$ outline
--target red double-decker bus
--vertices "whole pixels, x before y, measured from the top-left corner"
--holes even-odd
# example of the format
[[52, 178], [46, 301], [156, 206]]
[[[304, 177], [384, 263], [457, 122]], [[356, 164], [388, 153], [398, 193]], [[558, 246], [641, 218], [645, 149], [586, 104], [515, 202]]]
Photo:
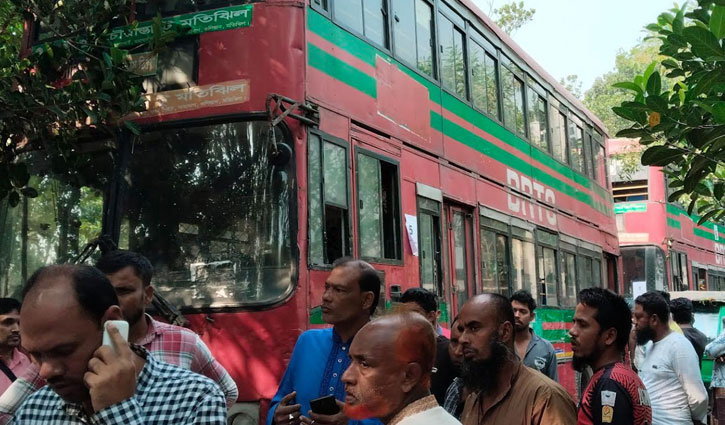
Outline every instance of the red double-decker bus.
[[422, 286], [441, 295], [442, 321], [447, 323], [469, 297], [484, 290], [506, 294], [519, 289], [529, 289], [541, 304], [534, 330], [556, 344], [562, 382], [574, 393], [567, 329], [579, 289], [595, 285], [619, 290], [617, 263], [619, 251], [609, 186], [602, 124], [469, 1], [419, 0], [336, 0], [235, 2], [158, 0], [137, 3], [135, 16], [142, 24], [115, 29], [114, 38], [124, 47], [144, 40], [150, 32], [144, 21], [158, 14], [190, 30], [156, 58], [140, 57], [150, 110], [136, 120], [144, 132], [138, 137], [126, 132], [115, 140], [84, 142], [83, 147], [95, 157], [73, 182], [55, 173], [41, 157], [30, 160], [40, 196], [15, 209], [0, 209], [0, 288], [10, 294], [33, 269], [45, 263], [67, 261], [101, 233], [121, 247], [144, 253], [154, 265], [156, 289], [182, 312], [239, 385], [239, 402], [231, 414], [235, 425], [261, 422], [300, 332], [322, 324], [320, 306], [325, 279], [335, 258], [350, 255], [368, 260], [382, 274], [386, 306], [407, 288]]
[[638, 164], [638, 158], [642, 150], [636, 139], [612, 139], [608, 141], [612, 164], [613, 195], [615, 203], [616, 221], [619, 233], [623, 274], [624, 293], [632, 296], [647, 290], [684, 291], [692, 290], [709, 291], [725, 291], [725, 238], [720, 239], [722, 226], [708, 222], [698, 226], [699, 217], [694, 214], [688, 215], [684, 205], [666, 201], [673, 189], [669, 188], [662, 167], [646, 167]]

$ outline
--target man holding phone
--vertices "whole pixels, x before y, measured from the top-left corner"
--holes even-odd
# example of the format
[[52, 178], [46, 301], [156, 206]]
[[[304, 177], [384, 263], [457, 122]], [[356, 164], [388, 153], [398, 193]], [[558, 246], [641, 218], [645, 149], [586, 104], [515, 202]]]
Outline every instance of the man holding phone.
[[[369, 322], [379, 300], [381, 283], [375, 269], [366, 262], [349, 258], [341, 258], [336, 261], [326, 282], [322, 302], [322, 319], [333, 328], [308, 330], [300, 335], [278, 390], [272, 400], [267, 418], [266, 425], [298, 425], [302, 423], [309, 425], [380, 425], [378, 419], [350, 420], [340, 408], [346, 392], [340, 379], [350, 363], [349, 350], [353, 338], [364, 325]], [[332, 396], [333, 400], [326, 398], [312, 402], [326, 396]]]
[[224, 425], [226, 421], [226, 407], [223, 394], [217, 385], [206, 377], [154, 359], [144, 348], [126, 343], [116, 327], [109, 326], [108, 332], [113, 346], [102, 346], [103, 325], [107, 321], [121, 319], [121, 311], [116, 294], [108, 279], [98, 269], [83, 265], [45, 266], [34, 273], [23, 288], [23, 307], [21, 311], [21, 334], [24, 345], [39, 367], [40, 376], [49, 384], [28, 397], [15, 416], [14, 423], [20, 425], [68, 424], [141, 425]]

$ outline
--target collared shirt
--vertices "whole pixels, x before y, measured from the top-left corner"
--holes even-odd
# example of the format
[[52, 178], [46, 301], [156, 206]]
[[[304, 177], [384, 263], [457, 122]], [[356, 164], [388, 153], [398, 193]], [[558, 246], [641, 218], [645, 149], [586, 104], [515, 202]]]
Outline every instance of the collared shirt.
[[[339, 335], [331, 328], [309, 330], [301, 334], [298, 339], [286, 370], [281, 381], [277, 392], [271, 402], [266, 424], [271, 425], [274, 417], [274, 413], [279, 403], [284, 396], [296, 391], [295, 403], [301, 405], [301, 413], [306, 416], [310, 409], [310, 401], [323, 396], [334, 395], [337, 400], [343, 401], [345, 397], [344, 385], [341, 380], [342, 375], [350, 364], [349, 351], [351, 341], [342, 341]], [[381, 424], [376, 418], [360, 421], [350, 420], [349, 425], [355, 424], [376, 425]]]
[[577, 422], [575, 405], [570, 396], [562, 386], [541, 374], [534, 371], [517, 361], [504, 366], [500, 373], [499, 385], [495, 388], [496, 392], [484, 397], [478, 391], [467, 396], [461, 422], [465, 425], [487, 425], [491, 424], [522, 425], [575, 425]]
[[[146, 315], [148, 326], [147, 334], [138, 344], [147, 349], [152, 356], [161, 361], [181, 367], [206, 376], [216, 382], [225, 394], [226, 402], [228, 407], [236, 402], [238, 394], [237, 386], [224, 368], [215, 360], [207, 347], [197, 334], [188, 329], [153, 320], [150, 316]], [[45, 381], [39, 376], [39, 371], [36, 365], [32, 364], [22, 375], [17, 375], [18, 379], [0, 396], [0, 424], [5, 424], [28, 396], [45, 385]]]
[[558, 374], [557, 359], [554, 347], [550, 342], [539, 337], [533, 330], [529, 329], [531, 338], [527, 346], [525, 357], [522, 361], [525, 365], [538, 371], [544, 374], [553, 380], [558, 382]]
[[[12, 352], [12, 358], [5, 365], [12, 371], [16, 378], [22, 376], [25, 371], [32, 363], [28, 356], [17, 348], [14, 348]], [[0, 395], [12, 384], [12, 382], [5, 373], [0, 373]]]
[[463, 379], [459, 377], [456, 377], [447, 389], [443, 406], [444, 410], [459, 420], [463, 409], [464, 401], [460, 399], [463, 388]]
[[18, 411], [13, 423], [15, 425], [144, 425], [226, 425], [226, 408], [224, 396], [219, 387], [210, 379], [182, 368], [158, 361], [151, 356], [146, 356], [146, 362], [138, 377], [135, 394], [129, 398], [92, 414], [87, 415], [80, 405], [66, 402], [47, 385], [29, 396]]
[[429, 395], [406, 406], [399, 412], [395, 415], [388, 425], [461, 425], [461, 423], [438, 405], [434, 395]]
[[578, 413], [578, 425], [600, 425], [605, 424], [628, 425], [648, 425], [652, 423], [652, 412], [647, 391], [641, 380], [631, 368], [620, 362], [614, 362], [599, 369], [592, 377], [582, 397]]
[[449, 339], [439, 334], [436, 339], [437, 347], [434, 370], [431, 376], [431, 384], [430, 391], [435, 397], [439, 405], [444, 403], [446, 392], [449, 386], [457, 374], [456, 369], [450, 357], [449, 350]]

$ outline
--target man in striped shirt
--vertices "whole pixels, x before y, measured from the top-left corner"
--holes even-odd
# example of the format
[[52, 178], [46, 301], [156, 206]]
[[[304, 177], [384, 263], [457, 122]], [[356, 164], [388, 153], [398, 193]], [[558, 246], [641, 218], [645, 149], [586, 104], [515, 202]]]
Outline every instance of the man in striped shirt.
[[[237, 386], [222, 365], [215, 360], [208, 348], [196, 333], [188, 329], [154, 320], [144, 312], [153, 295], [151, 280], [153, 269], [148, 259], [137, 253], [119, 250], [108, 253], [98, 261], [97, 266], [110, 280], [117, 294], [124, 317], [129, 323], [129, 341], [142, 346], [157, 360], [176, 365], [208, 377], [217, 383], [224, 393], [228, 408], [236, 402], [238, 394]], [[26, 398], [46, 384], [39, 375], [37, 367], [33, 364], [0, 396], [0, 425], [8, 422]]]

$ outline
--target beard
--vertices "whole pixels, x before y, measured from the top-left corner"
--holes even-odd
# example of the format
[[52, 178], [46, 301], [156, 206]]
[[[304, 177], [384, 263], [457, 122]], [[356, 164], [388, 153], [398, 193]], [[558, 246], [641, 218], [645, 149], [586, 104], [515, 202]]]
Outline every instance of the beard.
[[654, 339], [655, 335], [654, 329], [649, 327], [641, 329], [636, 331], [636, 343], [639, 345], [644, 345], [649, 341]]
[[509, 349], [500, 339], [496, 338], [490, 344], [490, 357], [485, 360], [470, 360], [464, 359], [461, 369], [461, 376], [464, 386], [474, 391], [478, 391], [482, 393], [486, 393], [497, 386], [498, 377], [503, 366], [509, 357]]
[[572, 365], [575, 371], [579, 372], [583, 372], [588, 366], [595, 362], [593, 358], [590, 354], [589, 356], [583, 356], [581, 357], [573, 356], [572, 361]]

